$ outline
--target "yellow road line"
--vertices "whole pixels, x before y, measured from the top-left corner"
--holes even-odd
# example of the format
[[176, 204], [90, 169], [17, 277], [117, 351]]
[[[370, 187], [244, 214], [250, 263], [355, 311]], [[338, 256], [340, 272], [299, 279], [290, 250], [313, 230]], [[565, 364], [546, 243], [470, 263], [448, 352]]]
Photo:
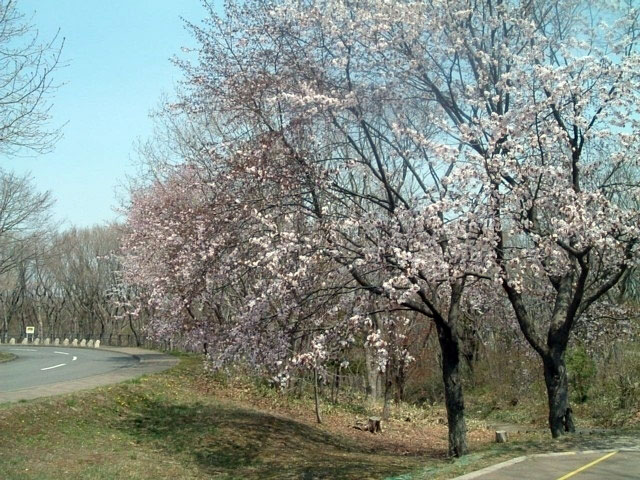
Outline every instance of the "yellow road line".
[[558, 480], [565, 480], [603, 461], [619, 452], [615, 451], [610, 453], [609, 453], [598, 459], [573, 471], [557, 479]]

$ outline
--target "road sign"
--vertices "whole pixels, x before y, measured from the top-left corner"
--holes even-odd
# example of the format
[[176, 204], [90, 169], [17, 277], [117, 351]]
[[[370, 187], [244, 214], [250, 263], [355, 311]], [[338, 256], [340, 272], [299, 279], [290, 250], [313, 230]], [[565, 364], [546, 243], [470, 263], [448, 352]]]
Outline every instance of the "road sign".
[[26, 329], [26, 333], [27, 335], [36, 333], [35, 332], [35, 327], [33, 326], [27, 326]]

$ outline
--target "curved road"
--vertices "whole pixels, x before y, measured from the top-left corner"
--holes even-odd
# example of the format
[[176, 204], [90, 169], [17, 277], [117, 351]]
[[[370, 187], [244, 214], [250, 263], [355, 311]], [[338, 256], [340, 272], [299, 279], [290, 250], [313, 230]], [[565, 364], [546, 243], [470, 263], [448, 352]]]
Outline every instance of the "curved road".
[[117, 351], [99, 349], [60, 347], [1, 345], [0, 350], [16, 355], [16, 359], [8, 362], [0, 363], [0, 403], [60, 394], [117, 382], [166, 369], [178, 363], [175, 358], [160, 353], [130, 348]]

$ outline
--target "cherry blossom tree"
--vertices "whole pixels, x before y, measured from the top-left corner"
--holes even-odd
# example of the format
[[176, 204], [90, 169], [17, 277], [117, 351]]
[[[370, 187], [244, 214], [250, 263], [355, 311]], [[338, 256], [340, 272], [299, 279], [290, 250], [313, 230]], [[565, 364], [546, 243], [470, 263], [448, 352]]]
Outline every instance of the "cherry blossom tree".
[[[342, 347], [349, 345], [353, 330], [371, 327], [366, 296], [354, 294], [368, 292], [385, 300], [383, 311], [411, 310], [436, 323], [443, 355], [443, 374], [450, 432], [450, 454], [462, 455], [466, 449], [458, 322], [465, 291], [487, 273], [491, 249], [485, 244], [487, 231], [478, 219], [481, 203], [469, 204], [461, 179], [468, 177], [463, 166], [455, 168], [458, 149], [439, 142], [425, 144], [428, 131], [419, 132], [413, 127], [429, 125], [429, 114], [420, 107], [420, 91], [398, 89], [405, 79], [402, 70], [377, 85], [380, 72], [372, 71], [368, 57], [378, 51], [374, 43], [352, 54], [350, 43], [356, 44], [358, 29], [349, 43], [336, 43], [333, 57], [350, 60], [339, 65], [325, 55], [324, 35], [337, 34], [324, 24], [319, 10], [313, 10], [314, 24], [289, 24], [289, 10], [271, 11], [269, 5], [257, 1], [256, 5], [230, 6], [226, 20], [212, 20], [223, 32], [211, 36], [203, 30], [196, 31], [203, 44], [203, 62], [189, 71], [193, 88], [180, 105], [194, 116], [208, 110], [220, 137], [188, 160], [201, 168], [186, 168], [179, 176], [181, 184], [158, 184], [134, 201], [130, 221], [133, 232], [127, 251], [143, 248], [152, 255], [134, 253], [133, 264], [144, 258], [154, 262], [131, 274], [134, 282], [147, 276], [153, 299], [173, 316], [159, 314], [156, 332], [177, 326], [166, 318], [185, 318], [184, 311], [201, 327], [191, 332], [211, 332], [212, 355], [221, 358], [250, 358], [254, 364], [282, 366], [283, 376], [289, 368], [308, 365], [315, 372]], [[211, 285], [228, 284], [230, 278], [251, 289], [251, 301], [220, 329], [213, 328], [210, 314], [190, 312], [193, 296], [175, 287], [190, 287], [207, 279]], [[197, 244], [194, 232], [202, 232], [216, 261], [207, 265], [205, 256], [182, 255]], [[366, 338], [378, 350], [381, 369], [386, 367], [388, 333], [373, 331]], [[276, 44], [253, 35], [250, 23], [256, 21], [268, 36], [285, 27], [287, 34]], [[206, 212], [198, 216], [192, 204], [199, 185], [212, 185], [196, 204]], [[166, 235], [148, 234], [162, 228], [152, 225], [158, 209]], [[299, 30], [312, 42], [290, 47]], [[205, 217], [214, 230], [191, 223]], [[308, 349], [291, 348], [296, 341], [308, 344]], [[464, 238], [476, 248], [464, 246], [455, 239]], [[302, 23], [305, 12], [296, 9], [295, 15]], [[187, 180], [193, 173], [200, 177], [200, 183]], [[239, 282], [250, 271], [252, 282]], [[327, 279], [318, 285], [318, 270]], [[243, 38], [233, 38], [233, 32], [242, 32]], [[209, 266], [212, 272], [195, 269]]]
[[292, 369], [309, 367], [316, 375], [363, 331], [385, 366], [393, 333], [373, 330], [372, 314], [390, 315], [407, 310], [436, 326], [441, 350], [451, 456], [467, 451], [460, 366], [462, 310], [484, 312], [502, 288], [525, 337], [543, 361], [549, 398], [551, 432], [555, 437], [570, 425], [564, 352], [575, 321], [612, 289], [637, 258], [638, 217], [627, 201], [637, 195], [638, 72], [635, 45], [636, 10], [629, 7], [604, 9], [585, 1], [429, 1], [423, 2], [257, 1], [228, 2], [223, 18], [212, 9], [204, 27], [192, 26], [200, 45], [198, 63], [183, 63], [186, 79], [180, 99], [168, 109], [186, 120], [179, 130], [181, 164], [133, 195], [129, 215], [130, 237], [125, 247], [128, 281], [144, 286], [155, 312], [153, 328], [160, 334], [187, 330], [196, 341], [207, 341], [214, 366], [240, 358], [286, 382]]
[[466, 160], [479, 167], [496, 237], [494, 249], [502, 283], [524, 336], [542, 359], [549, 402], [549, 424], [553, 437], [574, 429], [570, 406], [564, 357], [570, 334], [578, 318], [587, 318], [590, 308], [612, 290], [638, 259], [638, 211], [629, 201], [638, 196], [638, 97], [637, 10], [631, 3], [607, 6], [583, 1], [475, 2], [445, 2], [427, 17], [415, 15], [406, 30], [426, 28], [437, 42], [424, 42], [422, 36], [405, 36], [400, 50], [418, 62], [429, 61], [417, 74], [442, 111], [443, 133], [460, 140]]

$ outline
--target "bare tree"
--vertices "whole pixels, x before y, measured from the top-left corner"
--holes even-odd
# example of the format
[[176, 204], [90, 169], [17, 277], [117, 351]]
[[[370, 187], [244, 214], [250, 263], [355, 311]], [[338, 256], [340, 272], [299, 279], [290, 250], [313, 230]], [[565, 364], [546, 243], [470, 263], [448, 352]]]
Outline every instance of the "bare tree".
[[22, 176], [0, 170], [0, 277], [2, 281], [2, 291], [1, 295], [3, 306], [3, 331], [6, 336], [10, 314], [20, 304], [24, 302], [25, 279], [28, 264], [41, 253], [43, 243], [49, 223], [49, 214], [50, 208], [53, 203], [49, 192], [40, 193], [34, 189], [30, 177], [26, 175]]
[[47, 267], [55, 279], [55, 283], [61, 292], [60, 297], [66, 301], [65, 310], [64, 328], [76, 335], [107, 338], [114, 334], [120, 334], [126, 320], [117, 315], [118, 304], [111, 299], [120, 282], [116, 274], [120, 267], [112, 253], [119, 249], [119, 231], [115, 225], [102, 227], [95, 227], [88, 229], [73, 229], [62, 233], [55, 240], [57, 254]]
[[0, 275], [16, 267], [16, 262], [24, 260], [31, 253], [35, 254], [35, 250], [32, 248], [34, 239], [46, 235], [47, 226], [49, 222], [49, 212], [53, 202], [49, 192], [40, 193], [34, 189], [31, 178], [27, 175], [18, 175], [0, 170]]
[[60, 57], [64, 39], [60, 40], [57, 33], [49, 42], [40, 43], [37, 32], [21, 12], [17, 10], [15, 0], [0, 0], [0, 153], [12, 155], [24, 149], [40, 153], [49, 151], [61, 134], [60, 127], [52, 127], [48, 126], [51, 105], [46, 97], [56, 88], [51, 75], [60, 65]]

